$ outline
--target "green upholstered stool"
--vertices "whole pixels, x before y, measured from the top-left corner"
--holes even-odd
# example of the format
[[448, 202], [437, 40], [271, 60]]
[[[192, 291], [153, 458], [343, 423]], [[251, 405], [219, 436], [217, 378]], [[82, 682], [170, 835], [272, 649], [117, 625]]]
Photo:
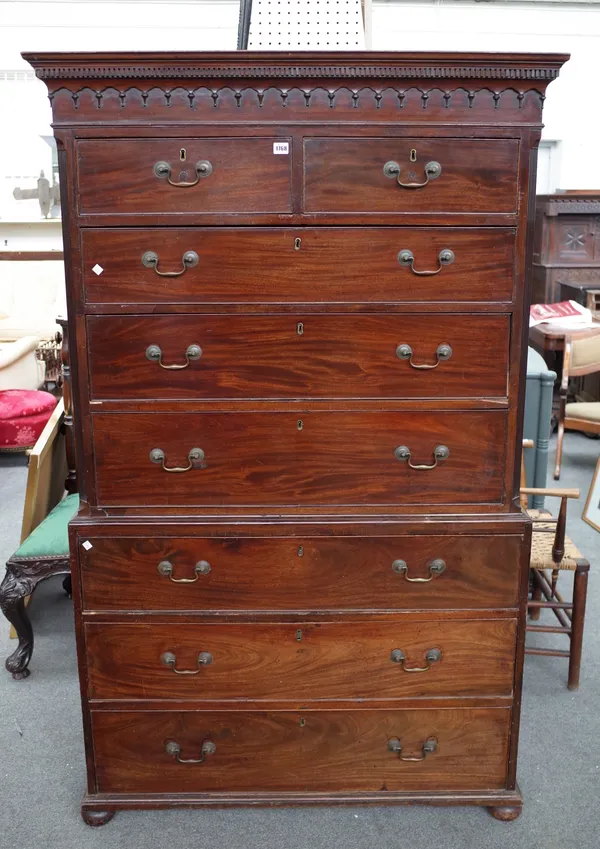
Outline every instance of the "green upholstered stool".
[[26, 611], [25, 600], [33, 591], [39, 582], [53, 575], [70, 573], [68, 535], [68, 524], [79, 509], [79, 494], [71, 494], [58, 503], [48, 515], [31, 533], [7, 562], [5, 576], [0, 587], [0, 609], [15, 628], [19, 642], [16, 649], [6, 660], [6, 668], [15, 679], [26, 678], [30, 673], [28, 668], [34, 645], [32, 626]]

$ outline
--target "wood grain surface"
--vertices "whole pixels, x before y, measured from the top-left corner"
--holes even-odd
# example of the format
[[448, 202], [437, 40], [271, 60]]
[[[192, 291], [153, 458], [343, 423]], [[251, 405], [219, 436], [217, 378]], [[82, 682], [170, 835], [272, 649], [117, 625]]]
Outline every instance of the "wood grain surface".
[[[250, 303], [337, 302], [508, 302], [513, 298], [515, 231], [507, 228], [324, 227], [290, 228], [163, 228], [86, 228], [81, 232], [83, 256], [81, 265], [86, 300], [91, 303], [193, 303], [246, 302]], [[160, 271], [180, 271], [185, 251], [195, 250], [200, 262], [177, 278], [162, 278], [141, 263], [142, 254], [150, 250], [158, 253]], [[398, 253], [405, 248], [414, 252], [416, 270], [435, 270], [439, 267], [438, 256], [441, 250], [452, 249], [456, 259], [435, 276], [416, 276], [409, 267], [399, 265]], [[98, 264], [103, 270], [99, 276], [92, 269]]]
[[[161, 699], [184, 698], [201, 701], [265, 699], [286, 702], [447, 696], [512, 695], [516, 620], [429, 621], [404, 623], [393, 617], [388, 623], [365, 620], [359, 623], [319, 622], [218, 624], [156, 624], [87, 624], [85, 629], [88, 658], [89, 694], [92, 699]], [[428, 663], [426, 653], [435, 647], [443, 652], [440, 660]], [[174, 669], [161, 662], [165, 652], [177, 656]], [[406, 658], [404, 665], [391, 659], [392, 650], [401, 650]], [[207, 651], [212, 657], [211, 663], [199, 666], [198, 655]], [[410, 672], [406, 669], [427, 669], [423, 672]]]
[[[518, 173], [518, 140], [427, 138], [391, 138], [347, 139], [304, 138], [304, 210], [311, 212], [422, 212], [512, 212], [517, 210]], [[402, 183], [421, 183], [425, 182], [425, 165], [431, 161], [438, 162], [442, 169], [441, 175], [420, 188], [405, 189], [384, 174], [383, 167], [390, 160], [400, 165]], [[416, 162], [410, 162], [411, 149], [416, 151]]]
[[[383, 790], [494, 790], [505, 785], [510, 711], [503, 709], [424, 710], [261, 712], [92, 712], [92, 725], [95, 743], [97, 788], [101, 792], [175, 793], [200, 791], [297, 790], [328, 792]], [[164, 748], [169, 741], [179, 743], [182, 758], [200, 758], [202, 743], [211, 740], [217, 748], [202, 764], [180, 764]], [[387, 748], [390, 737], [400, 739], [405, 757], [420, 757], [425, 740], [434, 736], [438, 749], [419, 762], [404, 762]]]
[[[182, 213], [245, 212], [291, 212], [290, 177], [290, 156], [273, 154], [273, 143], [283, 139], [263, 138], [178, 138], [172, 139], [117, 139], [108, 144], [100, 140], [82, 140], [77, 143], [79, 210], [82, 214]], [[155, 176], [154, 167], [159, 160], [171, 164], [171, 181], [176, 182], [193, 182], [196, 178], [196, 162], [209, 161], [213, 169], [211, 174], [200, 178], [197, 185], [188, 188], [170, 185], [166, 178]], [[186, 151], [186, 162], [179, 161], [182, 148]]]
[[[299, 408], [297, 413], [94, 413], [93, 420], [98, 501], [99, 505], [270, 505], [453, 504], [503, 502], [505, 415], [502, 411], [366, 413], [306, 412]], [[411, 469], [406, 461], [396, 459], [394, 450], [403, 445], [410, 447], [412, 464], [432, 465], [435, 446], [444, 445], [450, 449], [449, 457], [430, 470]], [[166, 467], [187, 468], [189, 451], [196, 447], [204, 451], [204, 458], [184, 473], [169, 473], [149, 459], [154, 448], [164, 451]]]
[[[507, 397], [509, 325], [508, 316], [452, 315], [305, 315], [300, 312], [291, 316], [93, 316], [87, 318], [91, 388], [93, 399], [175, 399], [344, 398], [390, 398]], [[191, 344], [201, 346], [202, 356], [181, 369], [167, 369], [145, 355], [150, 344], [160, 346], [163, 366], [186, 365], [186, 351]], [[413, 349], [412, 361], [398, 358], [397, 347], [406, 343]], [[439, 345], [451, 345], [451, 358], [438, 360], [437, 352]], [[414, 366], [436, 366], [426, 370]]]
[[[165, 610], [240, 611], [422, 609], [509, 607], [516, 606], [521, 536], [488, 535], [424, 536], [351, 538], [338, 536], [332, 538], [254, 539], [237, 536], [224, 538], [142, 536], [138, 537], [100, 537], [88, 532], [89, 549], [78, 546], [84, 606], [88, 610]], [[447, 568], [434, 578], [428, 566], [436, 559], [443, 559]], [[173, 580], [157, 571], [162, 561], [171, 562]], [[407, 573], [393, 571], [392, 564], [400, 559], [407, 563]], [[210, 573], [196, 573], [195, 565], [204, 560], [210, 565]], [[427, 583], [413, 583], [409, 578], [432, 579]], [[192, 584], [173, 581], [196, 579]]]

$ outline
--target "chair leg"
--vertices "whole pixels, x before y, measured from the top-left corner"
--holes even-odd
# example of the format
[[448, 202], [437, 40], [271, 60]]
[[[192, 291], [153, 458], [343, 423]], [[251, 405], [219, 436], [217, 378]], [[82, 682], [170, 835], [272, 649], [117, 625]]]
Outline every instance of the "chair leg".
[[577, 567], [574, 576], [571, 641], [568, 677], [568, 689], [573, 690], [578, 689], [579, 685], [583, 635], [588, 581], [589, 564], [585, 563]]
[[564, 422], [561, 415], [558, 424], [558, 433], [556, 457], [556, 462], [554, 474], [554, 479], [559, 481], [561, 469], [563, 448], [564, 430]]
[[51, 560], [29, 561], [9, 560], [6, 567], [6, 574], [0, 586], [0, 608], [9, 622], [14, 626], [18, 639], [17, 649], [5, 661], [6, 668], [16, 680], [27, 678], [30, 674], [29, 667], [34, 645], [33, 631], [29, 617], [26, 611], [25, 598], [31, 594], [39, 582], [53, 575], [68, 572], [69, 568], [68, 558], [56, 558]]
[[[542, 590], [540, 584], [533, 577], [533, 584], [531, 596], [531, 601], [541, 601], [542, 597]], [[541, 608], [537, 607], [529, 609], [529, 617], [531, 621], [536, 621], [540, 620]]]
[[32, 655], [34, 642], [32, 626], [26, 611], [25, 598], [31, 591], [30, 583], [25, 581], [22, 575], [7, 566], [6, 575], [0, 587], [0, 608], [15, 630], [18, 638], [18, 644], [15, 650], [7, 659], [5, 663], [6, 669], [11, 673], [13, 678], [18, 680], [28, 677], [30, 673], [28, 667]]

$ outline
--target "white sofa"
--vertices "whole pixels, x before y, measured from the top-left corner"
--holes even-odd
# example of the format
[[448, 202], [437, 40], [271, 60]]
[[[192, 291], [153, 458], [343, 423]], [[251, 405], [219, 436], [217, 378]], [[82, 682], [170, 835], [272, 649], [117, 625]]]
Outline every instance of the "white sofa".
[[45, 363], [36, 358], [35, 352], [40, 340], [37, 336], [27, 335], [16, 341], [8, 342], [0, 342], [0, 391], [4, 390], [25, 389], [29, 390], [38, 388], [42, 385], [45, 375]]
[[43, 340], [53, 339], [60, 329], [55, 320], [57, 316], [66, 314], [64, 262], [55, 260], [41, 261], [0, 261], [0, 341], [15, 341], [27, 336], [33, 336]]

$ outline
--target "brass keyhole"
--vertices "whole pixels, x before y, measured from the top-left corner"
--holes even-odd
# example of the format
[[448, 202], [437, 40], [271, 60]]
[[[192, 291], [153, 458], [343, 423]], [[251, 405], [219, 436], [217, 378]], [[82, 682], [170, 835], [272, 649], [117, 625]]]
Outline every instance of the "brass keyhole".
[[297, 552], [298, 557], [302, 557], [304, 553], [304, 551], [303, 546], [299, 546]]
[[294, 248], [297, 252], [298, 251], [301, 249], [301, 238], [295, 238], [294, 243]]
[[297, 629], [296, 632], [296, 641], [302, 641], [303, 637], [303, 633], [301, 629]]
[[412, 162], [416, 162], [417, 160], [417, 150], [415, 149], [411, 149], [410, 154], [410, 161]]
[[303, 429], [304, 425], [302, 420], [298, 420], [297, 423], [297, 427], [298, 431], [304, 430]]
[[304, 326], [303, 322], [298, 322], [297, 325], [297, 335], [303, 335], [304, 333]]
[[181, 148], [180, 151], [180, 161], [184, 162], [185, 161], [186, 161], [187, 156], [187, 152], [185, 148]]
[[304, 727], [306, 725], [306, 721], [305, 718], [300, 718], [300, 719], [299, 723], [300, 727]]

